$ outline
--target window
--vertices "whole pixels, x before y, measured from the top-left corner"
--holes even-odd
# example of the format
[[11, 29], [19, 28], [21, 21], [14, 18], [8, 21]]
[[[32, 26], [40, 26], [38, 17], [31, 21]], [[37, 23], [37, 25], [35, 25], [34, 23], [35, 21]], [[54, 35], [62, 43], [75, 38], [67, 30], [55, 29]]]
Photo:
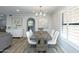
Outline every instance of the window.
[[32, 29], [30, 30], [35, 31], [35, 19], [31, 18], [30, 17], [27, 21], [27, 30], [28, 30]]
[[79, 7], [74, 7], [66, 11], [62, 14], [63, 18], [63, 23], [62, 21], [63, 27], [63, 37], [68, 40], [72, 42], [73, 43], [74, 43], [79, 46]]
[[28, 22], [28, 26], [33, 26], [33, 21], [31, 20], [29, 21]]

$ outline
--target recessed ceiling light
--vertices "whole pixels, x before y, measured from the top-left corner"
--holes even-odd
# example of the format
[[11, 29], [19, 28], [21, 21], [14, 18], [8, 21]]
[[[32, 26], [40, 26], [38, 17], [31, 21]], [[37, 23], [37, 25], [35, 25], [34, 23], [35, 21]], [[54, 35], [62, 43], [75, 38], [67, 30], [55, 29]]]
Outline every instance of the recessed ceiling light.
[[0, 14], [0, 16], [5, 16], [2, 14]]
[[21, 10], [17, 9], [15, 10], [18, 12]]

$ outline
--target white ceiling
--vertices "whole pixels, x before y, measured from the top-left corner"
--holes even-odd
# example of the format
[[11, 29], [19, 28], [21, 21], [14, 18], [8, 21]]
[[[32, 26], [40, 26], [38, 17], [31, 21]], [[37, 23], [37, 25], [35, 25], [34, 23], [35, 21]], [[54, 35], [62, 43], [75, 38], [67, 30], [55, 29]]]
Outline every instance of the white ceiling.
[[[27, 13], [33, 14], [34, 9], [32, 8], [37, 6], [0, 6], [0, 14], [18, 14], [16, 13], [23, 14], [29, 14]], [[61, 7], [56, 6], [47, 6], [47, 10], [48, 14], [52, 13], [57, 9]], [[18, 12], [15, 10], [19, 9], [21, 11]]]

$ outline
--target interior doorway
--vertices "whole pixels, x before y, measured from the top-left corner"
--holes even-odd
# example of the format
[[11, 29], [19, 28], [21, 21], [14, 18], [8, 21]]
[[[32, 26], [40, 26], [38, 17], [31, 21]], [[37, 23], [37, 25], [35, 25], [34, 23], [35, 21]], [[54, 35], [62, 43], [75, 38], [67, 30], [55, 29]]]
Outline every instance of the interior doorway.
[[29, 18], [27, 21], [27, 29], [29, 32], [30, 28], [34, 33], [35, 29], [35, 19], [33, 18]]

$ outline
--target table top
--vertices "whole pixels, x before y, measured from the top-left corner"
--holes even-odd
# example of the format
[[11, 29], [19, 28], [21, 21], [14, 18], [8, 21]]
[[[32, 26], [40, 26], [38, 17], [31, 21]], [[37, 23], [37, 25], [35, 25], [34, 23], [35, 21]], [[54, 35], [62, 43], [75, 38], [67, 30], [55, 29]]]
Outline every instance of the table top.
[[37, 31], [35, 32], [34, 32], [30, 39], [34, 40], [38, 43], [36, 45], [36, 49], [37, 53], [39, 51], [47, 51], [48, 46], [47, 43], [48, 40], [52, 40], [52, 39], [50, 35], [47, 31]]
[[47, 31], [36, 31], [36, 33], [35, 31], [31, 37], [31, 39], [37, 40], [38, 39], [51, 40], [52, 39], [50, 35]]

